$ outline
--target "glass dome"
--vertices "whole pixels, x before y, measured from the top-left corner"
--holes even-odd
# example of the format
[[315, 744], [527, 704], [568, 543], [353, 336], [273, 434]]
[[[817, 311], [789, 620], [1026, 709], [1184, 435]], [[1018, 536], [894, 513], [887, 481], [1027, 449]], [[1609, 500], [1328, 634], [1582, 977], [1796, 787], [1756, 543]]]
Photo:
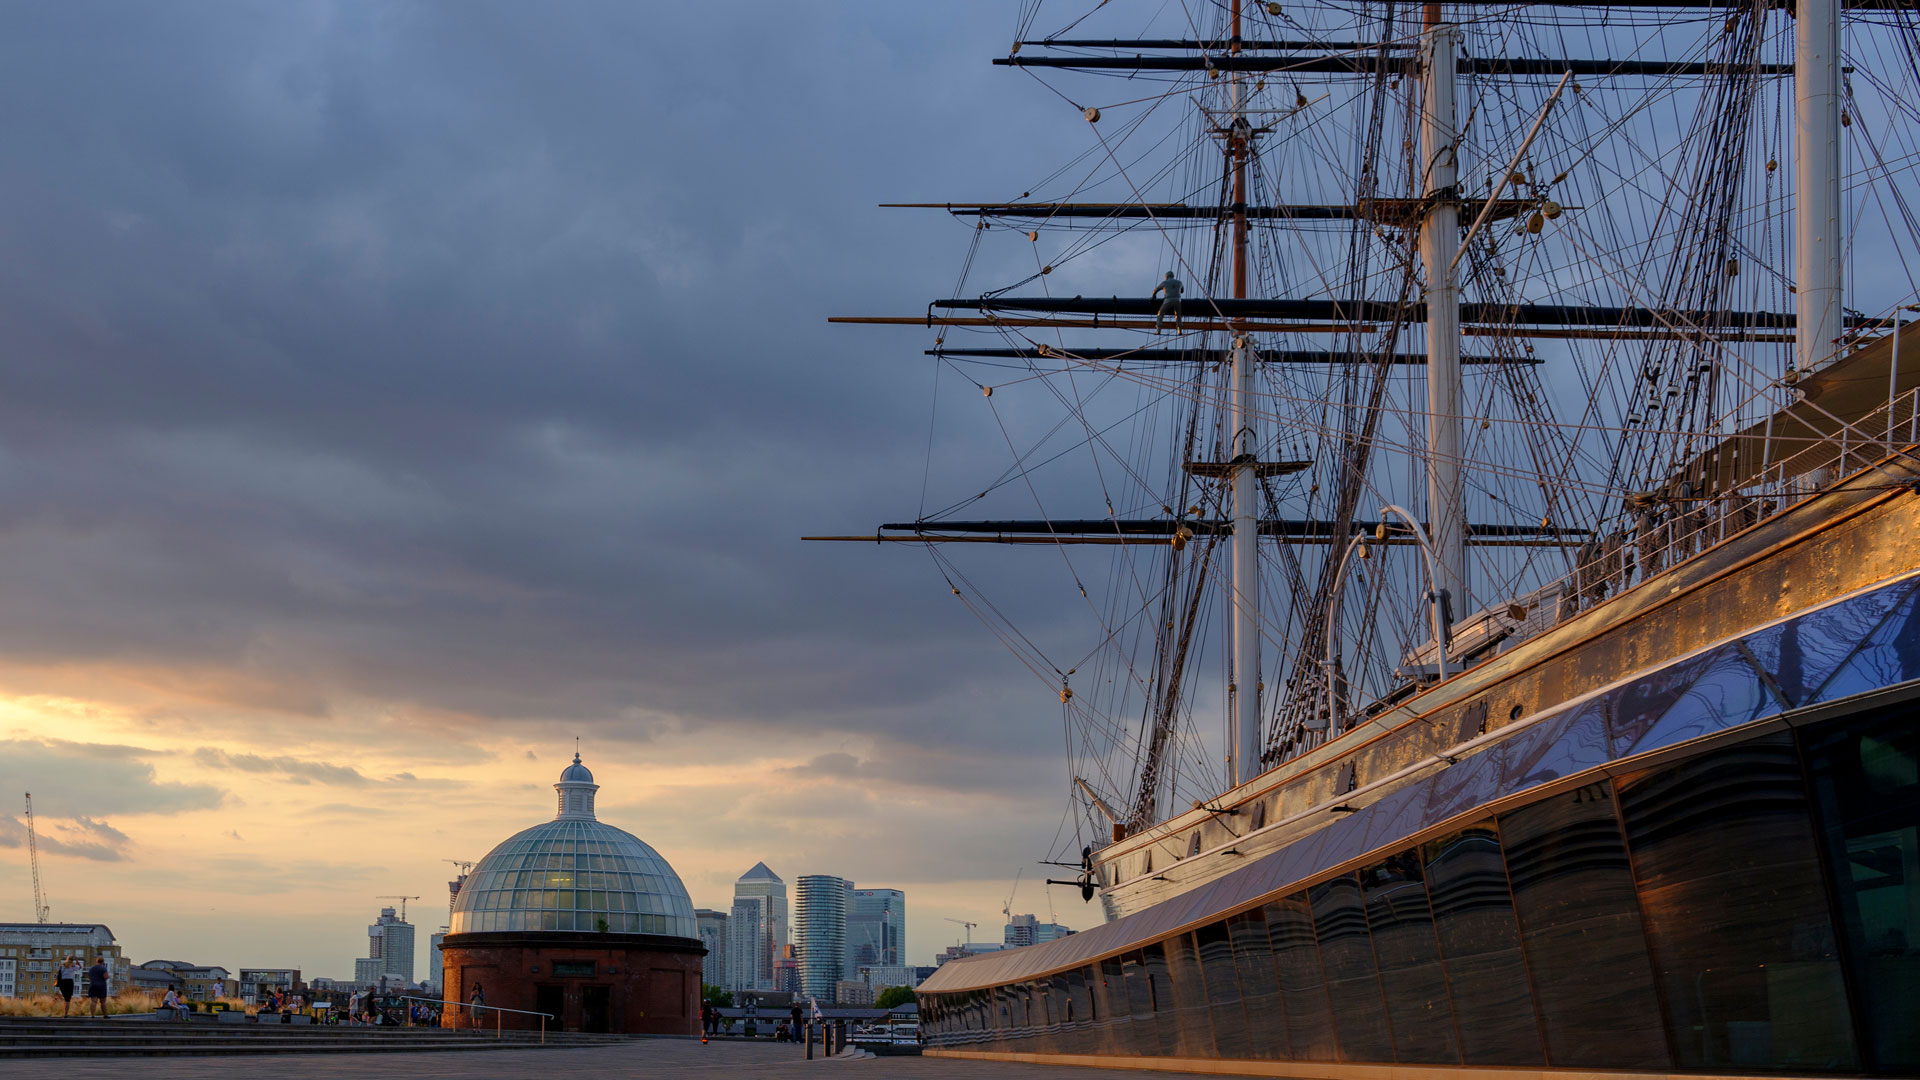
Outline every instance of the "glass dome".
[[559, 783], [561, 812], [555, 819], [524, 830], [501, 843], [476, 865], [459, 892], [451, 918], [450, 933], [554, 931], [657, 934], [699, 940], [690, 897], [672, 867], [652, 848], [628, 832], [598, 821], [593, 815], [593, 784], [576, 778], [587, 771], [575, 761]]

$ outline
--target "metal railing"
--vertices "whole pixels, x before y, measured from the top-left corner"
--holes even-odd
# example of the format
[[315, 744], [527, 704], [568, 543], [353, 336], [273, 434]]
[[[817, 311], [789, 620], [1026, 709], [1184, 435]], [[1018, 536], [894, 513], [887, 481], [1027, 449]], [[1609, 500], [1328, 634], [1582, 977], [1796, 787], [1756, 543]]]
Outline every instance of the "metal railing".
[[[555, 1018], [552, 1014], [527, 1010], [522, 1010], [441, 999], [432, 999], [410, 995], [393, 995], [401, 1000], [434, 1003], [473, 1010], [489, 1010], [495, 1012], [496, 1028], [496, 1039], [502, 1039], [501, 1014], [510, 1013], [521, 1015], [532, 1015], [541, 1017], [541, 1044], [545, 1043], [546, 1021]], [[406, 1026], [413, 1026], [411, 1010], [409, 1009]]]

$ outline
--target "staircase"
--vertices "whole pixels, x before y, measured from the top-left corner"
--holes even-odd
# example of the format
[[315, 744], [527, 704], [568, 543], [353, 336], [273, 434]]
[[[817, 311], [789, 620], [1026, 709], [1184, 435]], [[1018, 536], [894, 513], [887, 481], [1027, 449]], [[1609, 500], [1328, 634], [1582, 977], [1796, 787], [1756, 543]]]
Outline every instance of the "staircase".
[[74, 1017], [68, 1019], [0, 1018], [0, 1058], [229, 1055], [244, 1054], [437, 1052], [506, 1049], [561, 1049], [602, 1046], [628, 1041], [628, 1036], [548, 1031], [543, 1044], [540, 1032], [476, 1031], [421, 1027], [335, 1026], [214, 1022], [209, 1016], [179, 1022], [144, 1016], [103, 1020]]

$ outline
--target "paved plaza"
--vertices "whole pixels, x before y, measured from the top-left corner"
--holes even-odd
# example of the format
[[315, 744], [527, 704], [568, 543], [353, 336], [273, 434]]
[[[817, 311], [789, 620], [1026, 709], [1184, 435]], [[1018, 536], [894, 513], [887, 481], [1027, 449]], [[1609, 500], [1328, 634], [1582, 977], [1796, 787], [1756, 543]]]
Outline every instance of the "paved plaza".
[[143, 1080], [203, 1080], [235, 1070], [316, 1080], [362, 1080], [370, 1076], [403, 1076], [411, 1080], [470, 1078], [477, 1080], [514, 1080], [560, 1074], [613, 1078], [695, 1078], [741, 1076], [779, 1080], [791, 1078], [865, 1080], [900, 1077], [916, 1080], [1025, 1080], [1039, 1076], [1055, 1080], [1148, 1080], [1186, 1075], [1176, 1073], [1074, 1068], [900, 1056], [854, 1060], [824, 1059], [809, 1061], [790, 1045], [719, 1041], [705, 1046], [694, 1040], [660, 1039], [581, 1049], [382, 1053], [287, 1054], [283, 1055], [17, 1059], [0, 1062], [0, 1075], [9, 1080], [122, 1080], [133, 1075]]

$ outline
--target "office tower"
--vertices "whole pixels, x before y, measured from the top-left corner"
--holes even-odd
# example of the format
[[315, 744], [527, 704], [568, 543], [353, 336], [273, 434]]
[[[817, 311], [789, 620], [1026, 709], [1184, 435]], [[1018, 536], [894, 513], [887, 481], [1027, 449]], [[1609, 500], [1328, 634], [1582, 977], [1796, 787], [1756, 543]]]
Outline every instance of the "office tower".
[[869, 889], [855, 888], [852, 893], [848, 933], [849, 962], [856, 971], [865, 967], [895, 967], [904, 964], [905, 914], [904, 892], [896, 889]]
[[774, 990], [774, 963], [781, 950], [788, 944], [786, 886], [781, 878], [760, 861], [736, 882], [733, 906], [729, 914], [726, 950], [726, 989], [737, 991]]
[[702, 982], [707, 985], [725, 988], [727, 961], [726, 945], [729, 917], [727, 913], [709, 909], [696, 909], [694, 913], [700, 940], [708, 951], [702, 962]]
[[795, 943], [799, 969], [801, 992], [823, 1003], [835, 1000], [836, 984], [848, 974], [847, 949], [848, 910], [852, 892], [851, 882], [833, 875], [808, 875], [798, 878], [795, 909]]

